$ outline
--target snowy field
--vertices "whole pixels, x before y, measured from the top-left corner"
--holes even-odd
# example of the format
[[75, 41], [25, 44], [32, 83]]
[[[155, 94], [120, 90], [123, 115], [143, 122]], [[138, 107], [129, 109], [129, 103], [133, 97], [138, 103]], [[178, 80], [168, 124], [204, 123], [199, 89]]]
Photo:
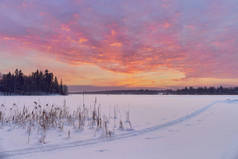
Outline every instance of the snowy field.
[[[0, 124], [0, 158], [21, 159], [76, 159], [80, 158], [99, 159], [180, 159], [238, 159], [238, 96], [174, 96], [152, 95], [84, 95], [71, 95], [69, 96], [34, 96], [28, 97], [24, 96], [20, 97], [16, 96], [12, 97], [0, 96], [0, 111], [11, 117], [11, 113], [21, 110], [24, 107], [31, 110], [37, 105], [52, 107], [52, 105], [57, 106], [65, 106], [73, 115], [73, 111], [78, 109], [82, 110], [84, 103], [89, 113], [93, 111], [96, 104], [96, 109], [100, 108], [100, 114], [108, 123], [108, 128], [113, 132], [106, 136], [100, 129], [90, 128], [90, 121], [86, 122], [85, 127], [80, 130], [77, 126], [71, 127], [66, 124], [62, 130], [54, 129], [48, 129], [46, 132], [45, 143], [39, 143], [40, 133], [33, 129], [29, 137], [27, 127], [11, 124]], [[121, 120], [123, 124], [123, 129], [119, 128]], [[128, 117], [131, 125], [128, 123]]]

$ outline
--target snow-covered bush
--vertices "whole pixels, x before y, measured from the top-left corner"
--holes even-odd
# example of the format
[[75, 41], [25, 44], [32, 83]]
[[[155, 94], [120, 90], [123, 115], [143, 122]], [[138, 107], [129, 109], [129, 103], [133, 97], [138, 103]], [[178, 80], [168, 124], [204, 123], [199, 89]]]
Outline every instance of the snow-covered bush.
[[26, 130], [27, 138], [27, 143], [31, 143], [30, 139], [33, 133], [38, 133], [38, 142], [43, 144], [47, 143], [47, 131], [52, 130], [56, 130], [61, 132], [65, 132], [68, 139], [72, 136], [71, 130], [80, 130], [80, 132], [86, 129], [93, 131], [95, 135], [99, 134], [99, 136], [105, 137], [109, 137], [113, 136], [117, 130], [119, 131], [124, 130], [125, 126], [124, 125], [128, 123], [131, 130], [132, 128], [129, 111], [126, 114], [126, 118], [124, 123], [120, 116], [118, 119], [118, 114], [120, 114], [120, 111], [114, 107], [113, 116], [107, 115], [101, 109], [100, 105], [98, 105], [96, 99], [93, 106], [88, 107], [83, 104], [83, 106], [80, 106], [73, 110], [68, 109], [66, 101], [65, 100], [62, 106], [50, 105], [49, 104], [43, 105], [40, 104], [35, 101], [31, 106], [19, 106], [15, 103], [11, 106], [1, 105], [0, 110], [0, 127], [9, 126], [14, 129], [15, 128], [21, 128]]

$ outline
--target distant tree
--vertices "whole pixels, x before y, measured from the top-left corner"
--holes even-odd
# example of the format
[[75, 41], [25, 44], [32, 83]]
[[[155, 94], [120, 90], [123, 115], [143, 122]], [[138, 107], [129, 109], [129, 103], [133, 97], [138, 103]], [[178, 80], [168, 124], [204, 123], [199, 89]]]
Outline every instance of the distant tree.
[[225, 94], [230, 95], [238, 95], [238, 87], [230, 88], [224, 88], [221, 86], [219, 87], [208, 87], [210, 88], [204, 87], [200, 87], [196, 88], [190, 87], [185, 87], [184, 89], [172, 90], [165, 90], [164, 93], [167, 94], [193, 94], [202, 95], [206, 94], [209, 95], [221, 95]]
[[1, 79], [0, 80], [0, 92], [2, 92], [5, 94], [23, 94], [21, 95], [30, 94], [60, 94], [65, 95], [68, 93], [66, 85], [63, 85], [62, 80], [60, 85], [59, 85], [57, 77], [52, 73], [51, 73], [47, 70], [45, 70], [44, 74], [43, 72], [38, 70], [34, 72], [29, 76], [24, 75], [22, 71], [17, 69], [16, 69], [13, 75], [10, 71], [8, 74], [3, 74]]
[[54, 93], [59, 92], [59, 86], [57, 77], [55, 77], [53, 84], [53, 91]]

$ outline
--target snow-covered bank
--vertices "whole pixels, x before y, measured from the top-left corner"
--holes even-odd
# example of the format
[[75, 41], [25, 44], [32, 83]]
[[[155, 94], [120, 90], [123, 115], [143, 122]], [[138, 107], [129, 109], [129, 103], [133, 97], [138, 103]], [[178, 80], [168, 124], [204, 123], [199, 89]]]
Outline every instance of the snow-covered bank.
[[[53, 140], [48, 144], [44, 145], [35, 144], [29, 146], [25, 141], [18, 139], [25, 135], [25, 131], [19, 131], [15, 132], [7, 129], [0, 129], [0, 144], [4, 149], [3, 153], [7, 154], [9, 158], [102, 158], [126, 158], [130, 159], [139, 158], [171, 159], [175, 158], [184, 159], [190, 158], [197, 159], [205, 158], [210, 159], [224, 159], [233, 158], [237, 155], [238, 129], [235, 122], [238, 120], [238, 107], [237, 96], [133, 96], [112, 96], [100, 95], [96, 97], [105, 111], [110, 113], [114, 105], [118, 105], [121, 111], [126, 111], [130, 109], [134, 131], [123, 132], [116, 134], [110, 138], [88, 138], [81, 134], [85, 132], [76, 132], [75, 135], [79, 133], [81, 136], [76, 136], [69, 140], [65, 140], [59, 139], [55, 141]], [[61, 104], [65, 98], [60, 97], [35, 97], [29, 98], [14, 98], [0, 99], [5, 104], [20, 103], [27, 105], [31, 105], [34, 100], [43, 103], [47, 103], [51, 102], [55, 104]], [[70, 96], [66, 98], [67, 104], [72, 107], [82, 104], [83, 96]], [[91, 105], [95, 96], [84, 96], [85, 103]], [[14, 136], [15, 140], [11, 140]], [[52, 135], [54, 139], [55, 134]]]

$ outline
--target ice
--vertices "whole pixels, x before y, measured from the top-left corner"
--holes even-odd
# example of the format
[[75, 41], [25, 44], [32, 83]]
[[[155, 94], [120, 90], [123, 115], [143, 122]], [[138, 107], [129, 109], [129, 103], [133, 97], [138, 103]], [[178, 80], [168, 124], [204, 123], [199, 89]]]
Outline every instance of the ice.
[[72, 110], [81, 105], [92, 106], [96, 98], [104, 114], [108, 116], [113, 116], [115, 108], [120, 111], [121, 118], [126, 121], [129, 113], [131, 122], [133, 129], [129, 129], [124, 131], [118, 131], [110, 137], [106, 137], [94, 136], [90, 130], [77, 130], [71, 129], [70, 138], [67, 138], [67, 130], [64, 132], [58, 132], [54, 130], [48, 130], [47, 135], [46, 144], [41, 144], [36, 141], [37, 134], [33, 134], [30, 144], [27, 141], [27, 136], [26, 129], [4, 126], [0, 128], [0, 158], [13, 158], [20, 159], [24, 158], [45, 159], [58, 158], [56, 159], [71, 158], [75, 158], [119, 159], [123, 158], [130, 159], [142, 159], [146, 158], [153, 159], [234, 159], [238, 156], [238, 129], [237, 125], [238, 117], [238, 96], [203, 96], [141, 95], [85, 95], [83, 100], [83, 95], [72, 95], [68, 96], [0, 96], [0, 104], [7, 106], [13, 106], [15, 104], [19, 106], [34, 107], [34, 101], [43, 105], [47, 104], [62, 105], [66, 101], [67, 107]]

